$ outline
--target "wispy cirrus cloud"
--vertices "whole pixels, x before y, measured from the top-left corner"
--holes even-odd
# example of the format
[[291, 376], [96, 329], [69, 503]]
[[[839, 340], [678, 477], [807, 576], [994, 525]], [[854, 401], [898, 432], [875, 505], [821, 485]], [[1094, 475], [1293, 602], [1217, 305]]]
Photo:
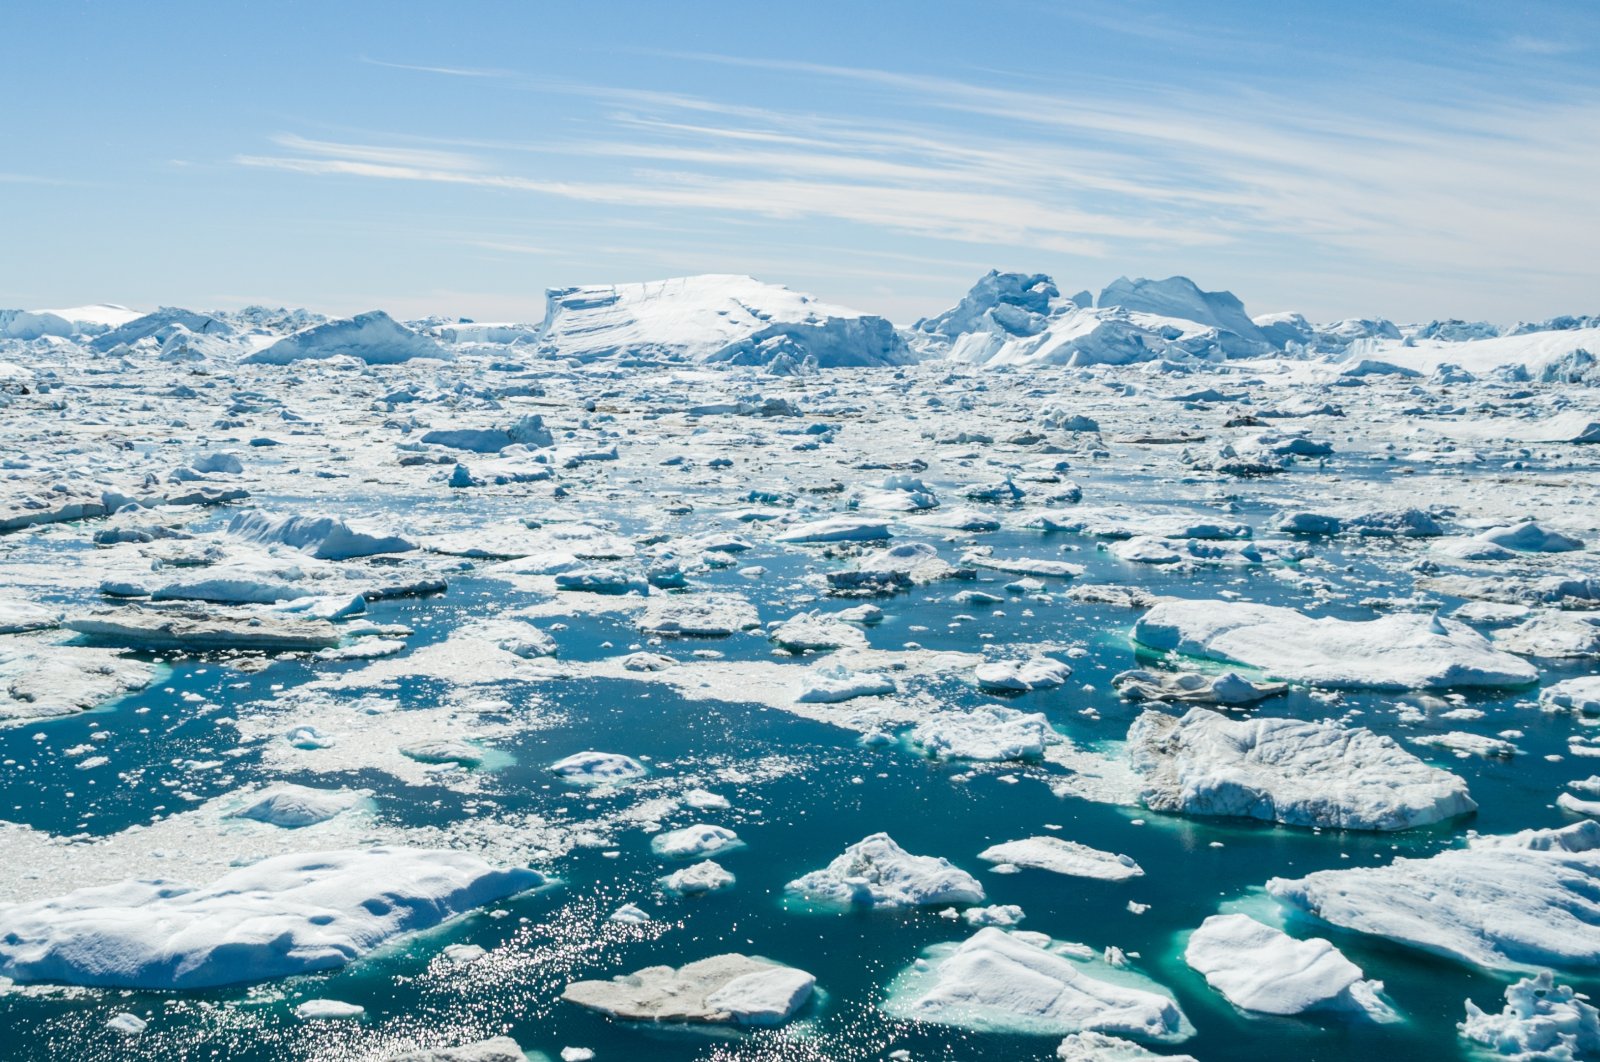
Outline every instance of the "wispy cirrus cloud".
[[1457, 103], [1347, 98], [1342, 105], [1313, 106], [1262, 92], [1082, 91], [980, 84], [949, 77], [799, 62], [700, 55], [684, 61], [754, 68], [812, 82], [870, 86], [875, 105], [842, 112], [784, 109], [684, 93], [513, 78], [516, 88], [589, 101], [582, 137], [493, 140], [409, 133], [360, 143], [279, 136], [277, 153], [240, 154], [239, 165], [317, 176], [374, 179], [525, 193], [637, 212], [690, 212], [716, 219], [822, 220], [968, 245], [1097, 258], [1276, 242], [1303, 256], [1435, 271], [1442, 276], [1492, 268], [1593, 275], [1592, 158], [1573, 147], [1600, 138], [1600, 98], [1581, 89], [1544, 98], [1493, 100], [1467, 94]]

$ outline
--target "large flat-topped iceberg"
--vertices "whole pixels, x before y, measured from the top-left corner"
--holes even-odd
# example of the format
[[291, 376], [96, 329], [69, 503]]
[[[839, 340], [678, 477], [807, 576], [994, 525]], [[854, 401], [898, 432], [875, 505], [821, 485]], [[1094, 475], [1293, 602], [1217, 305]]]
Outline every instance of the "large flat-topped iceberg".
[[1378, 998], [1382, 983], [1365, 980], [1362, 970], [1325, 939], [1298, 940], [1242, 914], [1210, 916], [1190, 937], [1184, 953], [1185, 962], [1205, 977], [1208, 983], [1241, 1009], [1264, 1014], [1291, 1015], [1320, 1010], [1360, 1012], [1379, 1019], [1392, 1013]]
[[1179, 1040], [1193, 1032], [1176, 1002], [1158, 985], [1138, 975], [1090, 960], [1088, 949], [1057, 944], [1040, 933], [1012, 933], [988, 926], [958, 945], [937, 945], [926, 950], [925, 959], [901, 974], [891, 986], [884, 1008], [893, 1017], [950, 1025], [981, 1031], [1063, 1035], [1086, 1030], [1166, 1041]]
[[345, 965], [399, 934], [424, 929], [491, 902], [543, 884], [543, 876], [524, 868], [498, 869], [468, 854], [440, 850], [376, 848], [283, 855], [232, 871], [205, 887], [165, 881], [133, 881], [82, 889], [51, 899], [0, 908], [0, 975], [19, 981], [152, 989], [194, 989], [307, 973]]
[[820, 367], [895, 365], [913, 361], [911, 351], [887, 319], [819, 301], [812, 296], [740, 275], [702, 275], [641, 283], [552, 289], [547, 292], [547, 311], [536, 349], [549, 356], [586, 361], [617, 355], [642, 355], [708, 363], [762, 365], [784, 356], [798, 363], [810, 357]]
[[1266, 888], [1275, 898], [1336, 925], [1493, 970], [1550, 967], [1594, 970], [1600, 961], [1600, 822], [1587, 821], [1557, 830], [1534, 830], [1512, 835], [1475, 837], [1468, 846], [1423, 859], [1398, 858], [1388, 866], [1322, 871], [1297, 879], [1272, 878]]
[[449, 359], [452, 354], [432, 338], [414, 332], [395, 321], [385, 312], [374, 310], [351, 318], [330, 321], [296, 332], [245, 358], [247, 364], [286, 365], [301, 360], [349, 356], [371, 364], [395, 364], [415, 358]]
[[1141, 778], [1141, 801], [1153, 810], [1200, 815], [1246, 817], [1299, 826], [1370, 830], [1398, 830], [1449, 819], [1476, 810], [1463, 779], [1424, 763], [1388, 737], [1334, 723], [1267, 718], [1235, 721], [1207, 709], [1196, 707], [1180, 718], [1154, 710], [1143, 713], [1129, 728], [1127, 745], [1131, 765]]
[[1523, 660], [1494, 648], [1486, 638], [1461, 623], [1421, 614], [1393, 614], [1366, 621], [1310, 618], [1290, 608], [1239, 602], [1189, 600], [1158, 603], [1134, 625], [1133, 639], [1148, 649], [1250, 666], [1274, 678], [1329, 688], [1430, 689], [1461, 687], [1512, 688], [1530, 684], [1537, 679], [1537, 669]]

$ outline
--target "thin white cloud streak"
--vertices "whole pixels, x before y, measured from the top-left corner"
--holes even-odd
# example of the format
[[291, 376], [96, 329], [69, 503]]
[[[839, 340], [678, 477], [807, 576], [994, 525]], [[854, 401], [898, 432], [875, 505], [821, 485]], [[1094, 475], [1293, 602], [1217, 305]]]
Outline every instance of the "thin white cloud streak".
[[405, 71], [474, 79], [512, 79], [519, 76], [514, 71], [492, 68], [479, 68], [413, 64], [386, 61], [364, 56], [359, 60], [366, 65]]
[[483, 168], [480, 160], [462, 153], [387, 147], [318, 140], [290, 134], [281, 134], [272, 137], [273, 142], [287, 149], [317, 156], [398, 166], [450, 170], [473, 170]]

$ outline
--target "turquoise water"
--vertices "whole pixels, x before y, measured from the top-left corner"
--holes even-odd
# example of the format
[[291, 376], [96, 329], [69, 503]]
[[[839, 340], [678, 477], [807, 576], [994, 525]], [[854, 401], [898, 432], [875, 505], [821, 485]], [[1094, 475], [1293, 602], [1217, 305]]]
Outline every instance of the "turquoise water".
[[[369, 772], [288, 780], [371, 788], [380, 817], [407, 824], [456, 821], [490, 799], [504, 812], [536, 810], [556, 822], [579, 822], [634, 799], [555, 786], [546, 765], [590, 747], [648, 758], [655, 779], [748, 763], [751, 782], [710, 787], [735, 798], [732, 812], [675, 813], [668, 827], [701, 820], [734, 827], [746, 845], [716, 857], [738, 880], [724, 893], [686, 900], [661, 894], [656, 880], [669, 870], [638, 829], [619, 832], [614, 848], [582, 848], [546, 867], [553, 884], [386, 949], [335, 974], [201, 993], [52, 992], [0, 995], [0, 1056], [9, 1059], [360, 1059], [414, 1043], [454, 1043], [504, 1032], [554, 1057], [564, 1045], [591, 1047], [600, 1059], [874, 1059], [904, 1048], [916, 1059], [1051, 1058], [1057, 1038], [973, 1033], [893, 1022], [876, 1009], [890, 980], [925, 948], [972, 932], [931, 912], [804, 913], [782, 904], [782, 886], [868, 834], [885, 829], [910, 852], [945, 856], [981, 878], [992, 902], [1022, 905], [1029, 931], [1138, 954], [1133, 966], [1171, 989], [1198, 1032], [1176, 1050], [1214, 1059], [1461, 1058], [1454, 1027], [1467, 997], [1496, 1010], [1505, 980], [1327, 927], [1318, 930], [1385, 986], [1404, 1022], [1379, 1027], [1340, 1019], [1276, 1019], [1241, 1015], [1181, 962], [1183, 934], [1225, 904], [1270, 907], [1256, 892], [1268, 878], [1428, 854], [1457, 842], [1467, 828], [1496, 833], [1571, 821], [1552, 804], [1564, 781], [1589, 773], [1581, 761], [1548, 762], [1576, 723], [1514, 706], [1531, 693], [1465, 695], [1487, 718], [1450, 727], [1488, 734], [1516, 727], [1522, 754], [1510, 761], [1468, 759], [1408, 746], [1467, 778], [1481, 810], [1473, 820], [1396, 835], [1345, 834], [1173, 817], [1053, 796], [1045, 785], [1054, 767], [933, 763], [900, 746], [864, 747], [853, 733], [758, 706], [686, 699], [663, 686], [586, 678], [506, 691], [514, 705], [537, 700], [539, 721], [498, 746], [508, 759], [471, 798]], [[152, 688], [99, 711], [45, 724], [0, 730], [0, 804], [6, 818], [58, 833], [103, 835], [179, 811], [263, 777], [257, 748], [242, 746], [222, 719], [233, 706], [349, 665], [286, 662], [252, 676], [204, 660], [178, 659]], [[1125, 636], [1134, 612], [1067, 601], [1006, 603], [1001, 617], [947, 600], [969, 584], [946, 583], [880, 601], [890, 617], [867, 635], [874, 646], [973, 649], [987, 633], [995, 644], [1075, 641], [1087, 648], [1068, 687], [1009, 700], [1015, 707], [1046, 712], [1059, 731], [1089, 747], [1119, 740], [1138, 711], [1109, 692], [1110, 676], [1138, 662]], [[768, 1032], [647, 1029], [613, 1023], [558, 1000], [564, 984], [727, 951], [761, 954], [812, 971], [822, 992], [787, 1030]], [[1116, 562], [1089, 538], [1002, 532], [981, 538], [1001, 554], [1069, 559], [1091, 567], [1083, 582], [1137, 583], [1163, 593], [1210, 598], [1223, 591], [1319, 611], [1267, 571], [1168, 572]], [[1107, 883], [1032, 872], [989, 874], [975, 853], [999, 841], [1057, 831], [1059, 836], [1134, 857], [1148, 873], [1129, 883]], [[441, 638], [462, 621], [537, 600], [468, 573], [441, 599], [378, 603], [369, 618], [414, 626], [413, 647]], [[800, 608], [798, 576], [831, 563], [761, 545], [739, 559], [770, 570], [756, 583], [727, 570], [696, 580], [697, 587], [736, 589], [754, 599], [765, 622]], [[1349, 598], [1320, 612], [1365, 617], [1355, 599], [1410, 592], [1402, 562], [1373, 563], [1378, 551], [1410, 548], [1367, 544], [1350, 553], [1318, 547], [1332, 566], [1317, 573], [1349, 588]], [[1390, 694], [1351, 693], [1336, 708], [1297, 692], [1262, 705], [1261, 714], [1320, 717], [1362, 709], [1361, 724], [1405, 741], [1422, 731], [1399, 725]], [[563, 659], [597, 659], [641, 640], [626, 617], [567, 618], [557, 636]], [[735, 659], [771, 659], [764, 637], [743, 634], [718, 641], [668, 642], [659, 650], [675, 657], [712, 647]], [[296, 1003], [321, 996], [364, 1005], [361, 1021], [302, 1023], [291, 1014]], [[88, 779], [63, 752], [106, 730], [114, 769]], [[143, 1036], [127, 1040], [102, 1027], [106, 1017], [126, 1009], [151, 1020]], [[438, 957], [444, 945], [460, 941], [488, 948], [487, 959], [462, 968]], [[956, 705], [995, 701], [975, 688], [951, 681], [937, 692]], [[609, 912], [631, 901], [656, 919], [640, 927], [607, 922]], [[404, 687], [402, 702], [425, 705], [443, 690], [422, 681]], [[1579, 990], [1600, 991], [1600, 982], [1567, 977]], [[1579, 672], [1547, 667], [1545, 683]], [[223, 707], [198, 709], [186, 692]]]

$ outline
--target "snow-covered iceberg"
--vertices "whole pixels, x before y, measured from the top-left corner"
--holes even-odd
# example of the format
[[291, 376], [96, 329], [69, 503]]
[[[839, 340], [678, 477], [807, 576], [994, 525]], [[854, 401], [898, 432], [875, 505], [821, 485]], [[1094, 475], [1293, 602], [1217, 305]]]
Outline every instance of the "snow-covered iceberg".
[[244, 361], [249, 364], [286, 365], [302, 360], [349, 356], [370, 364], [395, 364], [417, 358], [447, 359], [453, 356], [450, 351], [431, 338], [414, 332], [395, 321], [383, 311], [374, 310], [351, 318], [329, 321], [292, 334], [248, 356]]
[[1399, 830], [1452, 818], [1476, 810], [1463, 779], [1423, 763], [1388, 737], [1335, 723], [1265, 718], [1236, 721], [1204, 708], [1193, 708], [1180, 718], [1154, 710], [1142, 713], [1129, 728], [1127, 743], [1130, 764], [1140, 777], [1142, 802], [1154, 810], [1189, 814], [1246, 817], [1300, 826], [1371, 830]]
[[52, 899], [0, 907], [0, 974], [18, 981], [151, 989], [193, 989], [307, 973], [345, 965], [399, 934], [424, 929], [498, 899], [539, 886], [545, 879], [531, 869], [498, 869], [471, 855], [443, 850], [376, 848], [283, 855], [232, 871], [205, 887], [166, 881], [131, 881], [82, 889]]
[[1292, 1015], [1314, 1010], [1351, 1011], [1374, 1017], [1388, 1017], [1392, 1012], [1378, 997], [1382, 983], [1365, 980], [1361, 969], [1324, 938], [1299, 940], [1242, 914], [1212, 916], [1190, 935], [1183, 959], [1231, 1002], [1242, 1009], [1265, 1014]]
[[415, 542], [389, 530], [360, 521], [349, 521], [331, 515], [274, 516], [258, 509], [237, 514], [228, 524], [228, 532], [245, 540], [262, 544], [283, 544], [320, 559], [341, 560], [384, 554], [407, 552], [418, 548]]
[[758, 957], [729, 953], [691, 962], [681, 967], [655, 966], [609, 980], [576, 981], [566, 986], [562, 999], [622, 1020], [661, 1022], [684, 1022], [775, 1027], [788, 1021], [812, 994], [816, 978], [807, 972]]
[[1475, 837], [1465, 848], [1448, 850], [1427, 858], [1398, 858], [1386, 866], [1320, 871], [1298, 879], [1273, 878], [1266, 888], [1277, 899], [1332, 924], [1489, 969], [1522, 969], [1546, 966], [1591, 970], [1600, 964], [1600, 822], [1586, 821], [1560, 829], [1527, 831], [1512, 835]]
[[936, 945], [926, 950], [925, 959], [901, 974], [891, 986], [883, 1009], [896, 1018], [944, 1024], [981, 1031], [1063, 1035], [1087, 1030], [1161, 1041], [1181, 1040], [1192, 1032], [1176, 1001], [1159, 986], [1141, 976], [1089, 960], [1088, 949], [1059, 945], [1041, 934], [1012, 932], [988, 926], [960, 944]]
[[1293, 609], [1239, 601], [1162, 601], [1143, 616], [1132, 630], [1136, 643], [1153, 650], [1250, 666], [1274, 678], [1331, 688], [1420, 689], [1466, 687], [1513, 688], [1533, 683], [1538, 671], [1527, 662], [1494, 648], [1488, 639], [1463, 624], [1434, 616], [1401, 613], [1360, 621], [1308, 617]]
[[615, 355], [650, 356], [711, 364], [762, 365], [783, 357], [800, 364], [809, 359], [818, 367], [897, 365], [915, 359], [888, 319], [817, 301], [811, 296], [740, 275], [701, 275], [642, 283], [549, 289], [547, 311], [535, 348], [543, 355], [586, 362]]
[[849, 846], [825, 868], [807, 874], [787, 884], [790, 891], [806, 899], [841, 905], [896, 907], [980, 903], [985, 899], [983, 887], [974, 877], [940, 857], [916, 856], [905, 851], [885, 833], [877, 833]]

